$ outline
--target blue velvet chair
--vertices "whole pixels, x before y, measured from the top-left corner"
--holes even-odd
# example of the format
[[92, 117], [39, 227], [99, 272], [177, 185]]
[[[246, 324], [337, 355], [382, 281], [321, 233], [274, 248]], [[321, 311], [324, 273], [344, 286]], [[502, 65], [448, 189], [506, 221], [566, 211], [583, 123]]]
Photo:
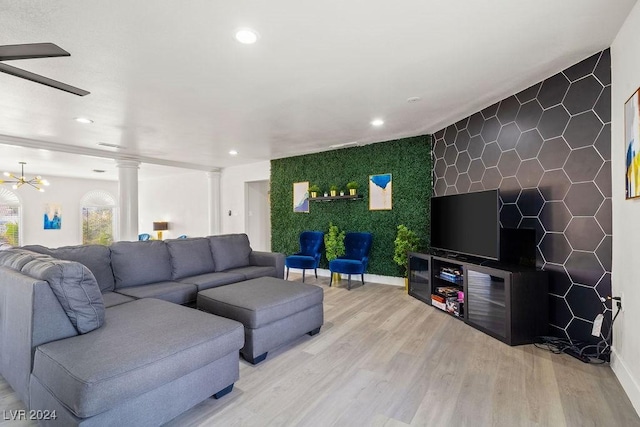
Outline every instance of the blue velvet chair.
[[372, 234], [367, 232], [350, 232], [345, 235], [344, 243], [345, 245], [345, 255], [341, 256], [329, 262], [329, 268], [331, 272], [330, 287], [332, 284], [333, 273], [348, 274], [348, 291], [351, 287], [351, 274], [360, 274], [362, 283], [364, 286], [364, 273], [366, 272], [368, 264], [368, 257], [372, 243]]
[[303, 231], [299, 237], [300, 251], [297, 253], [286, 257], [285, 261], [286, 271], [286, 277], [288, 280], [289, 269], [292, 268], [302, 269], [302, 278], [303, 284], [305, 279], [305, 269], [314, 269], [316, 279], [317, 277], [317, 269], [320, 261], [322, 250], [324, 246], [324, 233], [320, 231]]
[[150, 234], [146, 233], [141, 233], [143, 234], [139, 234], [138, 239], [140, 241], [145, 241], [150, 240]]

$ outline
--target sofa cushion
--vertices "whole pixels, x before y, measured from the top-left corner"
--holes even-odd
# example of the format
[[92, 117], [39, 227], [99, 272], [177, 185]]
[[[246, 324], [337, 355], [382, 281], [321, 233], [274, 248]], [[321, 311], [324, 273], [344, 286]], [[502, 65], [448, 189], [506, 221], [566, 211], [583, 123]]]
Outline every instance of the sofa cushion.
[[345, 259], [335, 259], [329, 262], [329, 268], [331, 272], [336, 272], [346, 274], [363, 274], [365, 270], [365, 264], [359, 260]]
[[252, 250], [250, 246], [247, 234], [229, 234], [227, 235], [217, 235], [208, 237], [216, 269], [216, 271], [223, 271], [238, 267], [242, 267], [250, 265], [249, 258]]
[[104, 292], [102, 295], [105, 307], [107, 308], [133, 301], [135, 301], [135, 299], [131, 297], [121, 294], [114, 292]]
[[190, 238], [188, 239], [181, 239], [167, 240], [166, 243], [171, 257], [172, 275], [172, 279], [174, 280], [206, 273], [215, 272], [215, 267], [208, 239], [204, 238]]
[[285, 265], [287, 268], [304, 269], [313, 269], [317, 268], [318, 261], [315, 257], [311, 256], [299, 255], [291, 255], [286, 257], [285, 261]]
[[238, 273], [216, 272], [214, 273], [210, 273], [194, 276], [184, 278], [179, 280], [182, 283], [188, 283], [196, 285], [198, 289], [198, 291], [214, 287], [231, 284], [245, 280], [245, 275]]
[[36, 279], [47, 281], [49, 285], [72, 323], [79, 333], [83, 334], [97, 329], [104, 323], [105, 309], [100, 289], [91, 271], [85, 266], [77, 262], [53, 259], [36, 258], [24, 265], [21, 272]]
[[132, 297], [136, 299], [149, 298], [155, 298], [179, 304], [184, 304], [196, 301], [197, 287], [193, 284], [182, 283], [170, 281], [162, 282], [132, 287], [117, 289], [117, 293]]
[[226, 271], [226, 273], [242, 274], [246, 280], [262, 277], [277, 277], [276, 267], [270, 266], [248, 266], [246, 267], [242, 267], [231, 269]]
[[116, 289], [153, 283], [167, 281], [171, 281], [171, 262], [169, 252], [166, 244], [162, 241], [138, 241], [134, 242], [124, 241], [120, 241], [111, 245], [111, 260], [115, 282]]
[[240, 323], [196, 310], [154, 299], [144, 299], [113, 307], [107, 310], [107, 321], [103, 327], [92, 333], [42, 345], [37, 348], [34, 361], [33, 375], [66, 407], [77, 417], [86, 418], [98, 414], [188, 374], [233, 352], [237, 353], [244, 343], [244, 331]]
[[114, 291], [115, 283], [111, 266], [110, 251], [109, 247], [102, 245], [83, 245], [54, 248], [49, 248], [39, 245], [28, 245], [23, 248], [36, 252], [49, 255], [55, 258], [59, 259], [79, 262], [87, 267], [93, 274], [102, 292]]

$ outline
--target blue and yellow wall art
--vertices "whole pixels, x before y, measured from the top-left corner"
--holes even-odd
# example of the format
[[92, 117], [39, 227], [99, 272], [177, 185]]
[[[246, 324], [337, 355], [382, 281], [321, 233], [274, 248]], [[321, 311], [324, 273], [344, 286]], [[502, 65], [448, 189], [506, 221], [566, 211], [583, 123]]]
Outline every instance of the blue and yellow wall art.
[[369, 180], [369, 210], [392, 210], [392, 173], [385, 174], [370, 175]]
[[44, 230], [57, 230], [61, 229], [61, 222], [62, 218], [61, 213], [61, 205], [56, 203], [47, 203], [44, 207]]
[[293, 184], [293, 211], [296, 212], [309, 213], [309, 191], [308, 193], [309, 181], [305, 182], [298, 182]]
[[625, 102], [625, 134], [626, 156], [626, 198], [628, 199], [640, 196], [640, 101], [640, 88]]

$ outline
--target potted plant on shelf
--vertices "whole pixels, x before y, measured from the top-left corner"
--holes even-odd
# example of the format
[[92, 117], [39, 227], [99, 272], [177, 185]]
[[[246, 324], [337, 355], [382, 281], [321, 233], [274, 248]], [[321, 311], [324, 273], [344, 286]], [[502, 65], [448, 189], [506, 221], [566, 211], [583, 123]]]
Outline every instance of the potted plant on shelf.
[[351, 181], [346, 185], [349, 190], [350, 195], [352, 196], [356, 195], [357, 191], [357, 190], [359, 186], [358, 182], [354, 181]]
[[311, 195], [312, 198], [316, 198], [321, 191], [319, 186], [315, 184], [309, 187], [309, 191]]
[[334, 184], [330, 186], [330, 193], [332, 197], [335, 197], [337, 195], [337, 191], [339, 190], [338, 186]]
[[408, 258], [407, 253], [410, 252], [417, 251], [419, 246], [420, 241], [416, 233], [409, 229], [403, 224], [397, 226], [397, 235], [394, 244], [395, 248], [393, 260], [404, 269], [405, 291], [408, 291], [408, 279], [407, 275], [408, 271]]
[[[340, 231], [338, 227], [334, 225], [330, 222], [329, 227], [328, 233], [324, 235], [325, 251], [325, 256], [329, 262], [337, 258], [345, 253], [345, 248], [344, 243], [345, 233], [344, 231]], [[340, 281], [340, 273], [334, 273], [333, 281]]]

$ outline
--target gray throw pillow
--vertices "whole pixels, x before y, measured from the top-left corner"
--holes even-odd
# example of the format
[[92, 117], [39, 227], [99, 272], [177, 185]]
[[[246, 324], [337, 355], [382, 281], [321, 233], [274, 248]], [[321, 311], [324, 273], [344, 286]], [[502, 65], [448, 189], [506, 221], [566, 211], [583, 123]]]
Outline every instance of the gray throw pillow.
[[76, 262], [62, 260], [41, 258], [30, 261], [21, 269], [23, 273], [37, 279], [48, 282], [51, 288], [73, 325], [81, 335], [100, 327], [104, 323], [105, 315], [105, 308], [100, 289], [91, 271], [85, 266]]
[[49, 255], [55, 258], [59, 259], [79, 262], [87, 267], [93, 274], [102, 292], [114, 291], [115, 283], [111, 267], [110, 254], [109, 247], [101, 245], [85, 245], [71, 246], [56, 248], [49, 248], [39, 245], [28, 245], [23, 248], [29, 250], [36, 252]]
[[209, 237], [209, 241], [216, 269], [216, 271], [223, 271], [234, 268], [250, 266], [250, 255], [252, 251], [247, 234], [229, 234], [227, 235], [218, 235]]

